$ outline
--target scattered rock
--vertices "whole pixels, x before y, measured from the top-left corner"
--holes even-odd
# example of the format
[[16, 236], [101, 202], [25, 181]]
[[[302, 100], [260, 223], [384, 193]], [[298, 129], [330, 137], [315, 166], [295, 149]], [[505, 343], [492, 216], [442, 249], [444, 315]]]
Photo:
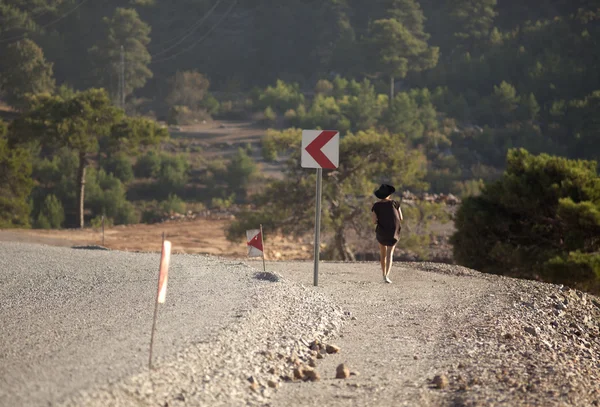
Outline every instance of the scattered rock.
[[448, 376], [441, 374], [443, 375], [436, 375], [433, 379], [432, 383], [434, 384], [436, 388], [441, 389], [446, 389], [449, 385], [449, 381], [447, 377]]
[[315, 359], [311, 357], [308, 361], [308, 365], [311, 367], [315, 367], [317, 366], [316, 361]]
[[525, 332], [526, 332], [533, 336], [538, 336], [538, 332], [537, 331], [534, 327], [528, 326], [524, 328]]
[[317, 352], [316, 358], [318, 359], [322, 359], [324, 358], [324, 354], [319, 352], [318, 354]]
[[268, 380], [268, 382], [267, 383], [270, 388], [279, 388], [280, 385], [279, 382], [272, 380]]
[[339, 353], [341, 349], [337, 346], [336, 345], [332, 345], [328, 344], [325, 349], [327, 350], [325, 351], [329, 354]]
[[418, 355], [414, 355], [413, 359], [415, 360], [419, 360], [419, 356]]
[[343, 364], [338, 365], [338, 366], [336, 370], [336, 378], [339, 379], [344, 379], [349, 377], [350, 375], [350, 371], [346, 365], [342, 363]]
[[320, 374], [314, 369], [308, 367], [304, 367], [303, 372], [305, 381], [319, 381], [320, 379]]
[[303, 380], [304, 378], [303, 368], [301, 367], [295, 367], [293, 371], [293, 375], [294, 379], [299, 380]]

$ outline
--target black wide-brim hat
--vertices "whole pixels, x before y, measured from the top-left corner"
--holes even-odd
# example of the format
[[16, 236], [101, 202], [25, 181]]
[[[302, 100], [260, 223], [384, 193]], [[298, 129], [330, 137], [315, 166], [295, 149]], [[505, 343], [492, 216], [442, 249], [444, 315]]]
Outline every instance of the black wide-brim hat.
[[385, 184], [382, 184], [374, 193], [377, 198], [382, 199], [383, 199], [389, 196], [395, 192], [395, 188], [393, 186]]

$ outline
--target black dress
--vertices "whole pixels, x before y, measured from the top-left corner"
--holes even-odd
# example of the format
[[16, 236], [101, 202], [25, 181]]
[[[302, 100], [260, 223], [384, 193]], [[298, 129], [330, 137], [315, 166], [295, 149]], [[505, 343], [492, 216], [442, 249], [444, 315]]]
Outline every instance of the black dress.
[[371, 209], [377, 217], [376, 238], [379, 243], [386, 246], [394, 246], [398, 243], [401, 228], [401, 224], [399, 210], [400, 205], [399, 202], [390, 200], [376, 202]]

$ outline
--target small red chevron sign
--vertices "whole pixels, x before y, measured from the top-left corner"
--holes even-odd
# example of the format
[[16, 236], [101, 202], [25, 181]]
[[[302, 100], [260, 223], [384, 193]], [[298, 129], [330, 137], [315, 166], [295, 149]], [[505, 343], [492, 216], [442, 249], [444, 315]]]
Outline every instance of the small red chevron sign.
[[252, 230], [246, 230], [247, 237], [248, 255], [250, 257], [259, 257], [263, 255], [263, 246], [262, 237], [260, 229], [254, 229]]
[[306, 168], [315, 168], [336, 169], [339, 164], [339, 132], [332, 130], [302, 130], [302, 144], [301, 167]]

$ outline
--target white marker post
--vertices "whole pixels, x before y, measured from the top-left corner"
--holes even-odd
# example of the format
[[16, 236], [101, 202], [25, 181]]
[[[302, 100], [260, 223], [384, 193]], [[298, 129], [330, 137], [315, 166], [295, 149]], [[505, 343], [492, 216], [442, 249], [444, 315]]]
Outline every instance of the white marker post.
[[302, 168], [316, 168], [316, 200], [315, 223], [314, 262], [314, 286], [318, 286], [318, 272], [320, 249], [320, 235], [321, 213], [322, 189], [322, 169], [336, 169], [339, 165], [339, 132], [332, 130], [302, 130], [302, 137], [301, 164]]
[[152, 369], [152, 353], [153, 349], [155, 328], [157, 319], [158, 307], [158, 303], [164, 303], [166, 299], [166, 294], [168, 278], [168, 269], [170, 260], [171, 246], [171, 242], [165, 240], [165, 235], [163, 232], [162, 241], [162, 246], [160, 263], [157, 295], [156, 297], [151, 335], [149, 354], [149, 369]]

